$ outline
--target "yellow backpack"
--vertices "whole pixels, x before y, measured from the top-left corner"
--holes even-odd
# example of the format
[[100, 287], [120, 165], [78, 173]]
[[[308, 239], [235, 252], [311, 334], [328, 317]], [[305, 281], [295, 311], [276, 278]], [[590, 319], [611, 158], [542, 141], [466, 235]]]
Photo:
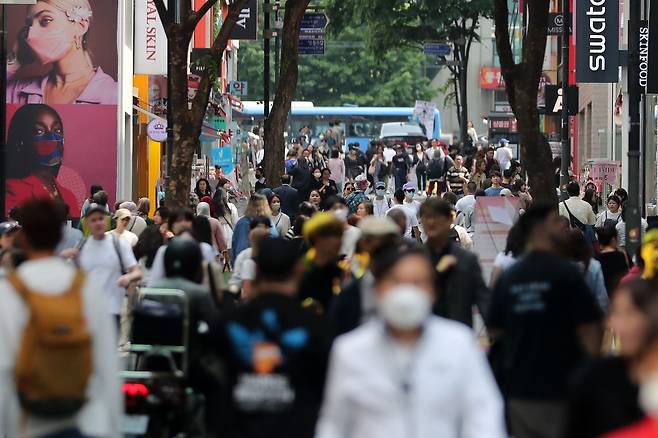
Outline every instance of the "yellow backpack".
[[78, 270], [69, 289], [62, 294], [54, 295], [41, 294], [29, 290], [15, 272], [10, 275], [7, 279], [28, 306], [30, 315], [19, 348], [15, 371], [16, 388], [22, 408], [32, 415], [50, 418], [68, 417], [76, 413], [85, 404], [87, 384], [92, 370], [92, 338], [87, 328], [83, 310], [83, 302], [81, 290], [84, 280], [84, 274]]

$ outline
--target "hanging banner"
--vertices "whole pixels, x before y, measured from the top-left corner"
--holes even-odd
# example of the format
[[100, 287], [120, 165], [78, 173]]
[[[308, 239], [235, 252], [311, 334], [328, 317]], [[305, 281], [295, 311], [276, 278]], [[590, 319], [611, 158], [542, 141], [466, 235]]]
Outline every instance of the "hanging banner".
[[[108, 194], [110, 204], [114, 203], [117, 177], [118, 67], [117, 38], [117, 2], [102, 0], [57, 0], [57, 2], [38, 1], [32, 6], [7, 6], [6, 11], [8, 59], [12, 60], [7, 67], [6, 91], [6, 199], [5, 212], [35, 198], [55, 199], [67, 205], [72, 218], [80, 218], [81, 208], [92, 184], [100, 184]], [[80, 80], [76, 95], [64, 94], [55, 72], [65, 69]]]
[[167, 71], [167, 39], [159, 16], [156, 8], [154, 0], [135, 0], [134, 9], [134, 74], [157, 75], [166, 75]]
[[249, 0], [246, 7], [241, 10], [237, 21], [231, 33], [230, 39], [245, 40], [257, 40], [258, 38], [257, 32], [258, 28], [258, 0]]
[[576, 82], [591, 83], [616, 83], [618, 79], [619, 35], [619, 2], [615, 0], [584, 0], [575, 2], [576, 12]]
[[413, 115], [420, 125], [424, 132], [427, 138], [431, 138], [433, 134], [434, 130], [434, 120], [436, 108], [437, 106], [435, 102], [420, 101], [416, 100]]
[[638, 76], [637, 80], [642, 94], [646, 93], [646, 89], [648, 84], [648, 75], [649, 53], [649, 24], [648, 20], [640, 20], [640, 25], [638, 30], [639, 34], [638, 51], [639, 55]]
[[652, 94], [658, 94], [658, 14], [658, 0], [650, 0], [649, 23], [648, 50], [649, 55], [647, 81], [646, 88], [646, 92]]

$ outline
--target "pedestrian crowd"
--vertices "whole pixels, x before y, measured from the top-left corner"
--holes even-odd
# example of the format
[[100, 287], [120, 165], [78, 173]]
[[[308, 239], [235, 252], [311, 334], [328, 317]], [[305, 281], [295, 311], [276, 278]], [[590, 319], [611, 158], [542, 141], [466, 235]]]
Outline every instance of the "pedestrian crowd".
[[[190, 299], [190, 388], [204, 395], [203, 437], [272, 437], [365, 438], [396, 437], [526, 438], [658, 436], [658, 229], [643, 220], [641, 250], [630, 255], [625, 246], [625, 190], [616, 190], [603, 205], [596, 188], [573, 181], [567, 187], [570, 197], [556, 206], [533, 201], [518, 164], [505, 140], [498, 147], [461, 151], [434, 140], [409, 150], [374, 144], [364, 153], [353, 147], [342, 160], [336, 144], [302, 148], [302, 141], [291, 146], [281, 184], [272, 187], [258, 169], [255, 189], [243, 209], [233, 204], [225, 188], [212, 189], [207, 180], [198, 180], [190, 208], [172, 209], [162, 205], [151, 214], [148, 199], [108, 204], [108, 194], [94, 185], [77, 228], [72, 226], [67, 208], [51, 200], [34, 200], [20, 207], [14, 220], [0, 224], [0, 340], [0, 437], [120, 437], [121, 403], [118, 357], [130, 349], [134, 298], [141, 288], [179, 289]], [[486, 281], [477, 253], [474, 214], [481, 196], [517, 198], [516, 219]]]

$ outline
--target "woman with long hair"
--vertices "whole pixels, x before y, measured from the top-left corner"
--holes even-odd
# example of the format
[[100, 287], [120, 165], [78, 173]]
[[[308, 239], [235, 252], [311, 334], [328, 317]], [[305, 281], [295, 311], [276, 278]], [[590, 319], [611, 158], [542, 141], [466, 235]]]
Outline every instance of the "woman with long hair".
[[71, 212], [79, 212], [79, 205], [73, 193], [56, 180], [64, 160], [64, 126], [58, 113], [49, 106], [41, 104], [21, 106], [13, 116], [9, 125], [7, 140], [6, 170], [6, 203], [5, 207], [7, 211], [35, 198], [46, 198], [65, 203]]
[[[40, 0], [28, 7], [26, 24], [19, 32], [16, 43], [17, 49], [15, 60], [8, 69], [7, 96], [7, 103], [88, 104], [117, 104], [117, 82], [103, 71], [100, 66], [95, 66], [88, 46], [88, 39], [93, 13], [88, 0]], [[32, 73], [35, 69], [47, 73], [36, 76]]]
[[200, 201], [204, 196], [212, 197], [212, 190], [209, 181], [205, 178], [199, 178], [196, 183], [195, 190], [194, 188], [194, 192], [198, 197]]
[[249, 235], [250, 224], [253, 218], [257, 216], [263, 216], [272, 219], [272, 213], [266, 197], [259, 194], [253, 194], [249, 199], [243, 216], [236, 223], [233, 231], [232, 242], [231, 263], [235, 262], [235, 257], [242, 251], [250, 246]]
[[239, 219], [237, 207], [232, 203], [228, 201], [228, 194], [226, 190], [220, 187], [218, 187], [213, 196], [211, 206], [211, 215], [213, 211], [213, 209], [217, 219], [222, 227], [222, 231], [225, 238], [230, 259], [232, 252], [232, 247], [233, 231]]

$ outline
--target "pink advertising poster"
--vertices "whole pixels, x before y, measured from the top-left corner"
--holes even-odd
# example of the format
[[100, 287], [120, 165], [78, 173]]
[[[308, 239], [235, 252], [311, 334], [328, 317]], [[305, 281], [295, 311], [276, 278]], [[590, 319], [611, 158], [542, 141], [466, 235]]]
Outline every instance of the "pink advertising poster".
[[6, 162], [7, 179], [5, 212], [33, 198], [48, 197], [68, 205], [71, 218], [78, 218], [84, 201], [92, 184], [100, 184], [109, 195], [110, 203], [115, 200], [117, 165], [117, 77], [118, 63], [116, 30], [117, 26], [117, 2], [101, 0], [39, 0], [33, 5], [7, 5], [8, 27], [7, 54], [8, 58], [6, 92], [7, 105], [6, 132], [7, 149]]

